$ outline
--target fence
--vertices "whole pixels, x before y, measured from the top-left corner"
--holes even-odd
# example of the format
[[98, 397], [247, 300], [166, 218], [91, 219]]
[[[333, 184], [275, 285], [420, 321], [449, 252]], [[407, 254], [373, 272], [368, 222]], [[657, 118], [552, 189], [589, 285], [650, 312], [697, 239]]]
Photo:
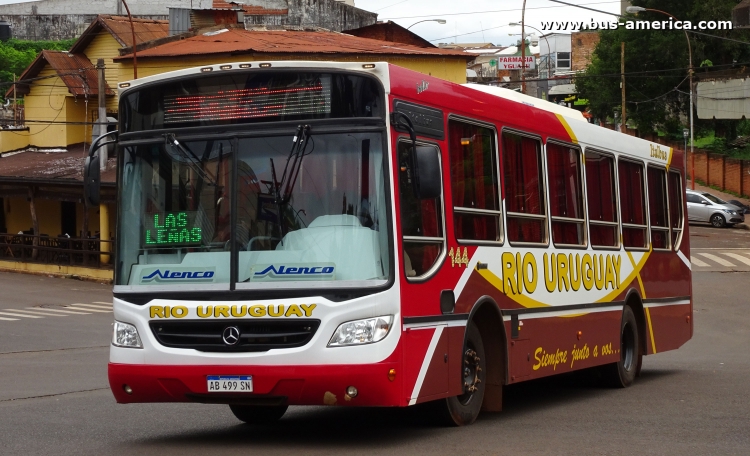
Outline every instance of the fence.
[[[709, 186], [716, 187], [724, 191], [744, 197], [750, 197], [750, 160], [741, 160], [728, 157], [723, 155], [710, 153], [706, 151], [695, 151], [694, 156], [694, 168], [695, 178]], [[687, 174], [690, 176], [693, 164], [689, 153], [688, 152], [687, 163]]]
[[0, 260], [5, 260], [58, 265], [65, 266], [79, 266], [106, 269], [112, 268], [110, 264], [102, 262], [103, 256], [111, 258], [110, 252], [101, 250], [102, 243], [110, 246], [110, 251], [113, 244], [112, 240], [102, 241], [98, 239], [84, 239], [61, 237], [51, 237], [43, 235], [13, 234], [0, 234]]

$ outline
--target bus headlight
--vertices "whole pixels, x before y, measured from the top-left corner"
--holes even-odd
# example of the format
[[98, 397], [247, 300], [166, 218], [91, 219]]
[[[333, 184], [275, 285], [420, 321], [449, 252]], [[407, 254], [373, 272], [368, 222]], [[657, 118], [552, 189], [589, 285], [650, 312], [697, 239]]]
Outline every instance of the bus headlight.
[[135, 326], [130, 324], [117, 321], [115, 321], [114, 326], [112, 344], [116, 346], [130, 348], [143, 348], [138, 332]]
[[383, 339], [389, 333], [393, 319], [393, 315], [388, 315], [343, 323], [337, 328], [329, 342], [328, 347], [356, 345], [374, 343]]

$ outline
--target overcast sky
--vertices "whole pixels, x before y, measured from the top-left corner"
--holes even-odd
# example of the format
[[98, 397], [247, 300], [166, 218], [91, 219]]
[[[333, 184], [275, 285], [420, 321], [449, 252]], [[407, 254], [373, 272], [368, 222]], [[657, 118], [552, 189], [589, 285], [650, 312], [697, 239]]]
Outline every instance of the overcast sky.
[[[520, 27], [509, 27], [508, 23], [521, 21], [521, 10], [524, 0], [475, 0], [471, 1], [451, 0], [355, 0], [355, 5], [360, 8], [378, 13], [379, 20], [391, 20], [405, 27], [425, 19], [445, 19], [447, 24], [441, 25], [435, 22], [425, 22], [414, 26], [411, 31], [436, 44], [443, 42], [490, 42], [501, 45], [514, 44], [519, 37], [510, 37], [509, 33], [520, 33]], [[552, 2], [548, 0], [527, 0], [526, 9], [526, 24], [541, 29], [541, 21], [589, 21], [593, 19], [600, 22], [612, 20], [612, 16]], [[621, 0], [564, 0], [565, 2], [619, 14]], [[532, 29], [526, 33], [534, 33]]]
[[[443, 42], [490, 42], [501, 45], [514, 44], [519, 37], [509, 37], [509, 33], [520, 33], [520, 27], [509, 27], [508, 23], [521, 21], [522, 0], [355, 0], [355, 6], [378, 14], [379, 20], [391, 20], [405, 27], [424, 19], [446, 19], [446, 24], [442, 25], [432, 22], [425, 22], [414, 26], [411, 30], [436, 44]], [[546, 0], [527, 0], [526, 11], [526, 24], [541, 29], [541, 21], [606, 21], [614, 17], [587, 10], [563, 5]], [[565, 0], [566, 2], [614, 13], [620, 13], [620, 0]], [[0, 0], [0, 4], [17, 3], [24, 0]]]

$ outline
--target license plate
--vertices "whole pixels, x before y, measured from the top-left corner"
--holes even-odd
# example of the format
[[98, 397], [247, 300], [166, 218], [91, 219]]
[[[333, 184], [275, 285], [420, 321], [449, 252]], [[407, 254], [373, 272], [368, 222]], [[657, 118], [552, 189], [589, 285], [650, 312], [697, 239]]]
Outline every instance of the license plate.
[[209, 393], [214, 392], [252, 392], [253, 390], [252, 376], [247, 376], [235, 375], [233, 376], [207, 376], [207, 390]]

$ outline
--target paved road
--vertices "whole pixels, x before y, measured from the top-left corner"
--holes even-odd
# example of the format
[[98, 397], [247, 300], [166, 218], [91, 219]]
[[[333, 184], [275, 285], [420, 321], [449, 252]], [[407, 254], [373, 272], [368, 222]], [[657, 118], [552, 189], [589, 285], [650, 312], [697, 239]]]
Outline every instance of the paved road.
[[[482, 415], [474, 426], [456, 429], [436, 427], [423, 418], [430, 411], [418, 407], [404, 410], [376, 409], [352, 410], [316, 407], [294, 407], [274, 428], [240, 425], [225, 406], [186, 404], [154, 404], [116, 405], [107, 387], [106, 366], [112, 316], [110, 286], [45, 277], [0, 273], [0, 411], [0, 454], [96, 455], [122, 453], [172, 455], [195, 454], [328, 454], [333, 453], [434, 454], [750, 454], [750, 271], [743, 259], [750, 259], [750, 232], [691, 226], [694, 234], [695, 337], [680, 350], [645, 358], [642, 376], [633, 387], [622, 391], [601, 388], [587, 371], [513, 386], [506, 389], [503, 413]], [[717, 258], [733, 264], [725, 266]]]

